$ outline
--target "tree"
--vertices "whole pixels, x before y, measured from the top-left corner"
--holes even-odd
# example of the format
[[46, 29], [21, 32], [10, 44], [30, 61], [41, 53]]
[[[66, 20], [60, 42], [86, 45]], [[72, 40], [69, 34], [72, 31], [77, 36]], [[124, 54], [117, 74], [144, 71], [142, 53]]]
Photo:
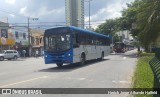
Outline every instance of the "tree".
[[106, 22], [98, 26], [98, 29], [97, 27], [96, 32], [102, 33], [108, 35], [108, 34], [112, 34], [112, 35], [118, 30], [119, 26], [118, 27], [119, 23], [119, 19], [118, 18], [116, 19], [110, 19], [106, 20]]
[[119, 36], [116, 34], [113, 36], [113, 42], [115, 43], [116, 42], [120, 42], [121, 41]]
[[[122, 27], [124, 27], [132, 32], [130, 33], [139, 40], [141, 45], [145, 47], [146, 51], [148, 50], [148, 46], [152, 43], [159, 37], [160, 27], [160, 1], [158, 0], [136, 0], [130, 4], [127, 4], [128, 8], [123, 10], [122, 13], [122, 17], [124, 22], [122, 23]], [[136, 28], [133, 29], [133, 24], [136, 24]]]
[[137, 17], [138, 9], [140, 2], [140, 0], [136, 0], [130, 4], [127, 4], [127, 9], [124, 9], [122, 12], [122, 20], [121, 29], [125, 29], [131, 31], [132, 36], [134, 37], [139, 36], [137, 35], [141, 32], [140, 31], [137, 27], [134, 27], [133, 29], [133, 25], [137, 26], [135, 25], [137, 25]]
[[104, 34], [112, 34], [114, 37], [115, 33], [116, 32], [122, 30], [127, 30], [131, 31], [132, 36], [136, 38], [142, 46], [144, 46], [146, 50], [150, 44], [155, 42], [160, 35], [160, 0], [135, 0], [135, 1], [129, 4], [127, 4], [127, 8], [122, 11], [122, 17], [119, 18], [106, 20], [106, 22], [99, 26], [97, 30], [95, 30]]
[[120, 41], [120, 40], [119, 36], [115, 34], [116, 32], [120, 30], [121, 19], [119, 18], [115, 18], [117, 19], [110, 19], [106, 20], [106, 22], [98, 26], [97, 30], [96, 28], [96, 32], [97, 32], [107, 35], [109, 34], [113, 36], [113, 41], [116, 42]]
[[140, 34], [141, 39], [142, 37], [142, 42], [145, 47], [146, 45], [146, 50], [147, 48], [147, 47], [150, 43], [155, 42], [155, 40], [159, 37], [160, 27], [160, 1], [158, 0], [142, 0], [143, 3], [141, 4], [139, 8], [139, 12], [137, 16], [137, 20], [139, 28], [142, 32], [144, 34]]

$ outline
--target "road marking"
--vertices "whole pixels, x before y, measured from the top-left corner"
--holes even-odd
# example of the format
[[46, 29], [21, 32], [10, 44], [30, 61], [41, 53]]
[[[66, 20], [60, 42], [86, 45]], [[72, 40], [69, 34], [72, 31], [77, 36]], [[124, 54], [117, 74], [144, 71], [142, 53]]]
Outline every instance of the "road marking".
[[119, 83], [126, 84], [124, 83], [130, 84], [132, 82], [126, 81], [119, 81]]
[[112, 82], [118, 84], [130, 84], [132, 82], [128, 81], [117, 81], [113, 80]]
[[79, 78], [79, 80], [85, 80], [87, 78]]
[[123, 57], [124, 60], [128, 58], [124, 57]]
[[111, 82], [116, 83], [117, 83], [115, 80]]
[[72, 80], [85, 80], [87, 78], [74, 78], [68, 77], [65, 79]]
[[49, 77], [47, 76], [41, 76], [43, 77], [39, 77], [31, 79], [18, 82], [13, 83], [0, 86], [0, 88], [5, 88], [6, 87], [15, 85], [24, 83], [29, 82], [40, 79], [45, 79]]

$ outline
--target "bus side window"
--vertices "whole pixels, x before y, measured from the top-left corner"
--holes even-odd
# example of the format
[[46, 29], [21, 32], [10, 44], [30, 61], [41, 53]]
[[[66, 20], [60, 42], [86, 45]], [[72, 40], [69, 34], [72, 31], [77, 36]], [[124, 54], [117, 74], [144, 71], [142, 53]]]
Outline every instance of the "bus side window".
[[79, 43], [80, 42], [78, 34], [75, 34], [76, 42], [77, 43]]
[[80, 44], [83, 45], [85, 44], [85, 37], [81, 32], [80, 37], [81, 37], [80, 40], [81, 40]]
[[79, 42], [79, 37], [77, 33], [76, 33], [74, 37], [73, 47], [76, 48], [78, 48], [80, 43], [79, 44], [80, 40]]

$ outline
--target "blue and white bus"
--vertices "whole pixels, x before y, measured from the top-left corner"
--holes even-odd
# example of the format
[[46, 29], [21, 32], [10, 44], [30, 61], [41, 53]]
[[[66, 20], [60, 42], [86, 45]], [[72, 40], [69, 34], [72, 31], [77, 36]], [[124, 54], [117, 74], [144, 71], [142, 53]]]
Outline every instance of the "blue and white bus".
[[56, 63], [58, 67], [62, 67], [63, 64], [67, 64], [78, 63], [78, 62], [82, 65], [84, 65], [86, 61], [96, 59], [102, 59], [110, 53], [110, 41], [109, 36], [108, 36], [94, 32], [78, 28], [76, 27], [68, 26], [66, 27], [60, 27], [49, 29], [46, 30], [44, 34], [44, 40], [45, 64], [51, 64]]

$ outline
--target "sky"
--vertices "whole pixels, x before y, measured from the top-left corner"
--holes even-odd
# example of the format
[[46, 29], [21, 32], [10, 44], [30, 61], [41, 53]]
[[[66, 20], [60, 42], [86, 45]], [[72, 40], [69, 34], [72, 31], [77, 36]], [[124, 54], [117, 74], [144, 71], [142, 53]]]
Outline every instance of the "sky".
[[[65, 23], [66, 22], [65, 17], [65, 0], [0, 0], [0, 20], [8, 20], [9, 23], [15, 23], [20, 24], [27, 23], [27, 19], [28, 17], [33, 18], [38, 18], [38, 20], [34, 20], [30, 19], [30, 24], [36, 24], [36, 23], [44, 25], [61, 25]], [[134, 1], [135, 0], [91, 0], [91, 5], [90, 9], [91, 13], [91, 23], [94, 27], [100, 24], [106, 20], [106, 19], [110, 19], [120, 17], [121, 15], [121, 10], [122, 12], [123, 8], [126, 8], [126, 3], [130, 3]], [[87, 25], [88, 21], [88, 15], [89, 9], [87, 0], [85, 0], [85, 22]]]

